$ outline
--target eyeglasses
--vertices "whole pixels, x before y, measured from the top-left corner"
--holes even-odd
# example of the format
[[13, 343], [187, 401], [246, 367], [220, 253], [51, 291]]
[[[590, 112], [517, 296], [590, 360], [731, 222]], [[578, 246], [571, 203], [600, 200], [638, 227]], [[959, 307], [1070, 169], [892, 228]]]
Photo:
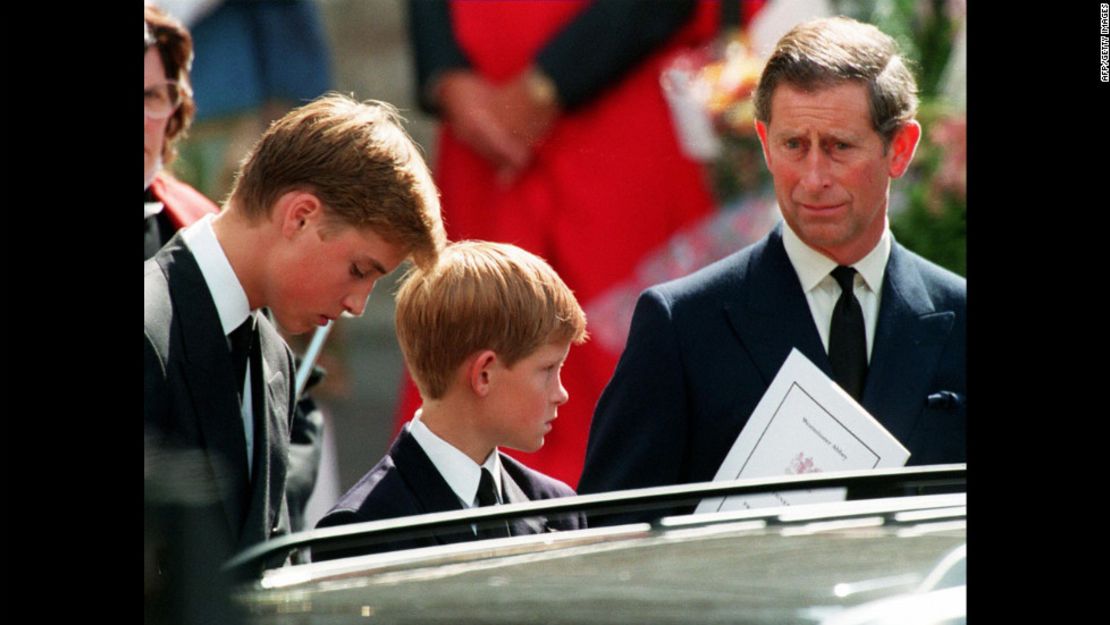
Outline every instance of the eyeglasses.
[[163, 83], [144, 88], [144, 96], [145, 116], [151, 119], [165, 119], [172, 115], [182, 101], [182, 89], [176, 81], [169, 80]]

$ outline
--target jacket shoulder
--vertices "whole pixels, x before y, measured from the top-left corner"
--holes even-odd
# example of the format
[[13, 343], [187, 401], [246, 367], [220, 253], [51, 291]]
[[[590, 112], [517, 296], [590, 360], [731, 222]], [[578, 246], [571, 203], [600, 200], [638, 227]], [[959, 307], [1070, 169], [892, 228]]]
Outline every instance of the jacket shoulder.
[[529, 467], [504, 453], [499, 452], [502, 465], [509, 474], [532, 500], [573, 496], [577, 494], [568, 484]]
[[938, 304], [946, 307], [959, 308], [965, 307], [967, 294], [967, 283], [966, 278], [940, 266], [910, 250], [899, 245], [897, 250], [917, 271], [930, 297]]
[[644, 292], [663, 300], [674, 306], [696, 306], [705, 300], [715, 300], [732, 291], [744, 278], [750, 269], [766, 253], [769, 238], [765, 237], [759, 241], [695, 271], [688, 275], [649, 288]]
[[318, 523], [316, 527], [323, 527], [406, 516], [420, 513], [411, 493], [405, 484], [391, 456], [387, 454], [353, 486], [344, 494]]

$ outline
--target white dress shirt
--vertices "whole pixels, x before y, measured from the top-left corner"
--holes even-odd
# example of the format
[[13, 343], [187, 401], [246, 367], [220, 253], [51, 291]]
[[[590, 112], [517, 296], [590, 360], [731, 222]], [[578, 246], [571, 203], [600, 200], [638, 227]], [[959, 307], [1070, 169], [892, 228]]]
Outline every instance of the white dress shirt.
[[[838, 266], [836, 262], [805, 244], [787, 223], [783, 222], [783, 243], [788, 257], [797, 274], [823, 345], [827, 354], [832, 314], [841, 293], [841, 288], [829, 273]], [[871, 356], [881, 298], [881, 288], [892, 244], [888, 221], [879, 242], [867, 255], [851, 266], [857, 270], [853, 285], [853, 291], [861, 306], [865, 323], [868, 362]]]
[[477, 494], [482, 468], [489, 470], [493, 478], [499, 503], [501, 503], [501, 465], [496, 447], [481, 465], [477, 464], [467, 455], [431, 431], [421, 420], [422, 410], [418, 409], [409, 425], [410, 433], [427, 455], [464, 507], [471, 508], [478, 506]]
[[[223, 331], [231, 350], [230, 333], [245, 321], [251, 312], [246, 294], [212, 228], [213, 215], [209, 214], [182, 231], [181, 236], [195, 258], [216, 307]], [[247, 368], [242, 395], [241, 413], [246, 441], [248, 476], [251, 472], [253, 461], [253, 418], [251, 388], [251, 366], [248, 358]]]

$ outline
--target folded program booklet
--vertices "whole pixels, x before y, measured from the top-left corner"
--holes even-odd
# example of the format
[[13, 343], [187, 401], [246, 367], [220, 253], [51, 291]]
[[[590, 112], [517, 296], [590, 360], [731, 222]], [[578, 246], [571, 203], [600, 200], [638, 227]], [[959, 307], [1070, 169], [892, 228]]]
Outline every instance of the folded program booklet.
[[[787, 358], [734, 443], [714, 478], [718, 481], [808, 473], [829, 472], [904, 466], [910, 455], [909, 451], [860, 405], [798, 350], [794, 349]], [[843, 487], [770, 493], [748, 496], [716, 497], [703, 499], [696, 509], [697, 513], [844, 500], [846, 493]]]

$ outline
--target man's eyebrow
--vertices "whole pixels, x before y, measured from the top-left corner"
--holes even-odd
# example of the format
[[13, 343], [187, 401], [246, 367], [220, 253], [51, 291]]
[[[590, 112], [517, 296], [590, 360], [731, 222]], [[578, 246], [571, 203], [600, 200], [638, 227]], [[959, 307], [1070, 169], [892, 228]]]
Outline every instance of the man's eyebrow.
[[374, 258], [369, 256], [363, 256], [363, 258], [359, 259], [361, 262], [365, 262], [369, 263], [371, 267], [383, 276], [387, 274], [388, 272], [385, 267], [381, 262]]
[[854, 143], [858, 143], [862, 141], [862, 136], [855, 132], [848, 130], [836, 130], [826, 133], [822, 133], [822, 136], [836, 140]]
[[371, 258], [370, 261], [374, 269], [384, 276], [388, 271], [382, 263], [375, 259]]

